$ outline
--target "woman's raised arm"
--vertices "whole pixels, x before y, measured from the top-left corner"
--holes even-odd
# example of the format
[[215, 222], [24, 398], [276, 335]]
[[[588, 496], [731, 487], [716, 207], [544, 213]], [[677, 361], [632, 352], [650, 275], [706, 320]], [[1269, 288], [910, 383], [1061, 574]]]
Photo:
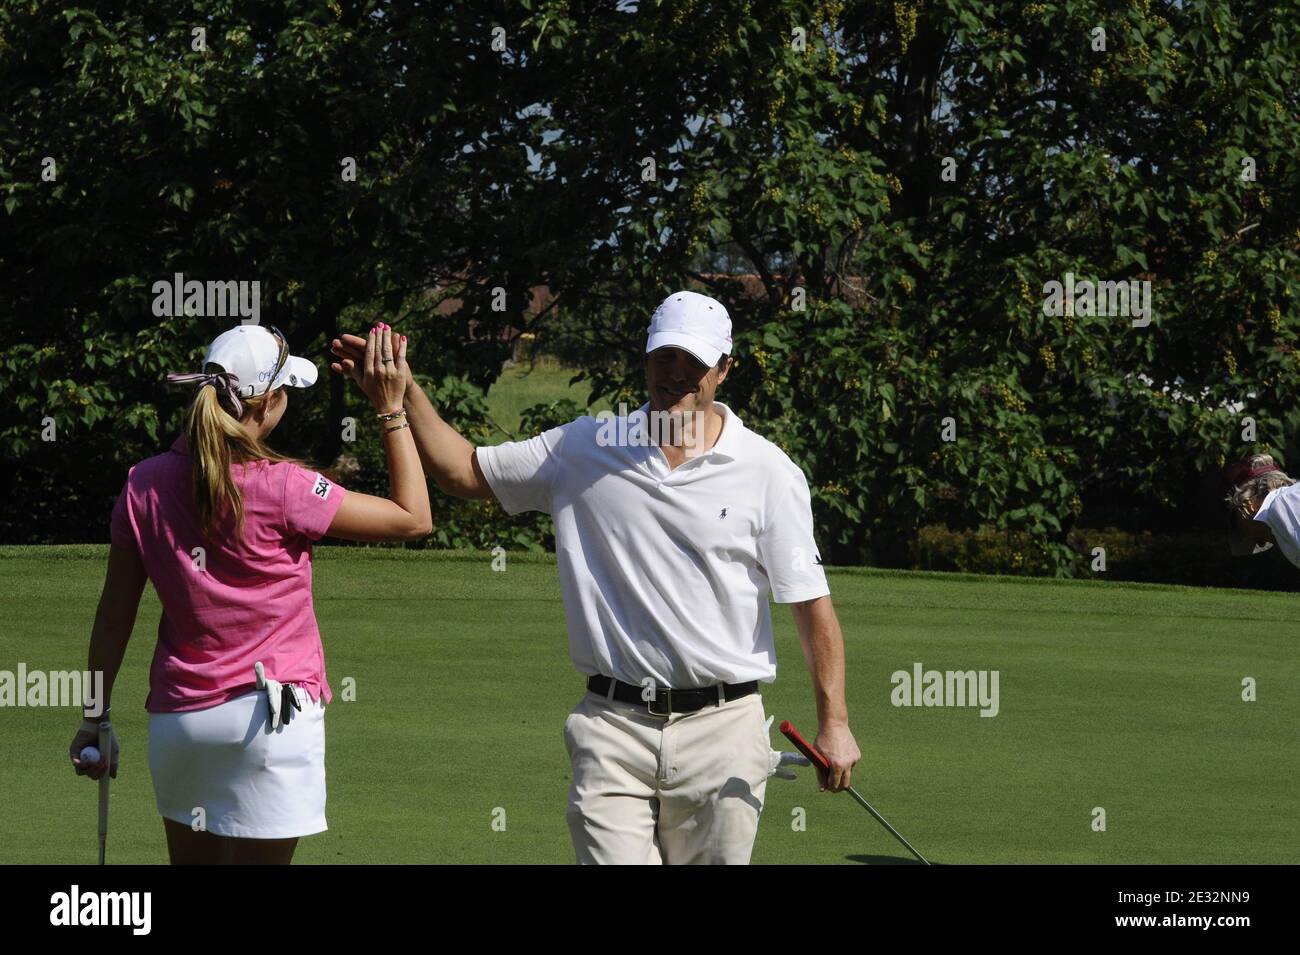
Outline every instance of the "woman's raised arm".
[[405, 336], [395, 336], [390, 327], [381, 323], [370, 331], [362, 361], [364, 373], [357, 376], [358, 384], [376, 408], [388, 462], [390, 489], [388, 498], [350, 492], [346, 494], [327, 532], [331, 536], [360, 541], [409, 540], [427, 536], [432, 528], [428, 488], [402, 402], [408, 376], [406, 360], [407, 343]]

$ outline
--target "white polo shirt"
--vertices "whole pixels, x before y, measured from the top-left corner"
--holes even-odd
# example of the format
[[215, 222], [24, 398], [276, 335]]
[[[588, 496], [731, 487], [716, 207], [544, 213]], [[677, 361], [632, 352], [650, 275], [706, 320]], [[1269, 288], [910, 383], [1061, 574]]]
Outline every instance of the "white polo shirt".
[[1270, 491], [1256, 512], [1254, 519], [1267, 524], [1272, 532], [1273, 538], [1284, 555], [1293, 564], [1300, 567], [1300, 483]]
[[768, 593], [779, 603], [806, 601], [830, 593], [814, 538], [809, 489], [804, 474], [777, 446], [748, 429], [728, 407], [714, 401], [725, 422], [714, 448], [671, 470], [660, 448], [648, 442], [607, 443], [609, 436], [628, 433], [629, 417], [602, 422], [588, 415], [528, 440], [477, 449], [478, 460], [491, 489], [509, 514], [538, 509], [552, 515], [572, 660], [581, 673], [606, 675], [636, 685], [649, 676], [662, 686], [679, 689], [775, 678], [776, 662]]

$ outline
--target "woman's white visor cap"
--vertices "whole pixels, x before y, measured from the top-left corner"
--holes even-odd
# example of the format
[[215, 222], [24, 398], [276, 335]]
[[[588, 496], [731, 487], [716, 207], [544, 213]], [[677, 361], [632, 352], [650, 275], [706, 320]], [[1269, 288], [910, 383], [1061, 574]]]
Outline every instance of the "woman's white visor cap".
[[672, 294], [661, 303], [652, 315], [646, 349], [647, 354], [664, 347], [678, 347], [688, 352], [707, 366], [715, 366], [723, 354], [730, 354], [732, 345], [732, 324], [726, 308], [715, 299], [693, 291], [680, 291]]

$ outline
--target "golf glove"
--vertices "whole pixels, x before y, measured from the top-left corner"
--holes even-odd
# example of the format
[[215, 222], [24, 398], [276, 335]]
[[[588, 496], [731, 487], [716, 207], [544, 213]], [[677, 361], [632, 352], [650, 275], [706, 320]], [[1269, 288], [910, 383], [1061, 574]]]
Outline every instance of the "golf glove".
[[294, 710], [301, 711], [302, 707], [297, 698], [294, 687], [265, 677], [263, 664], [259, 661], [254, 664], [257, 681], [257, 689], [266, 692], [270, 714], [270, 724], [273, 731], [291, 722]]
[[[783, 779], [792, 780], [797, 778], [796, 773], [782, 768], [788, 766], [807, 766], [811, 764], [807, 758], [796, 752], [788, 752], [769, 750], [769, 776], [776, 776]], [[770, 738], [770, 730], [775, 716], [769, 716], [765, 726]]]

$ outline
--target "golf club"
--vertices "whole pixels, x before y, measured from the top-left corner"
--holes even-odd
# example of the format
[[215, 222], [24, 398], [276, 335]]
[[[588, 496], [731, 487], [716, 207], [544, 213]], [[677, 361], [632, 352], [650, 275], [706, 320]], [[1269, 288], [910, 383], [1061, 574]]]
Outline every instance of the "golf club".
[[106, 760], [106, 770], [99, 780], [98, 830], [99, 855], [99, 865], [105, 865], [108, 827], [109, 789], [112, 761], [112, 724], [106, 720], [99, 723], [99, 746], [101, 757]]
[[[829, 761], [811, 744], [806, 741], [790, 721], [786, 720], [780, 726], [780, 730], [799, 750], [806, 757], [824, 770], [829, 771], [830, 767]], [[922, 863], [926, 865], [931, 865], [879, 812], [852, 787], [847, 788], [848, 793], [878, 821]]]

